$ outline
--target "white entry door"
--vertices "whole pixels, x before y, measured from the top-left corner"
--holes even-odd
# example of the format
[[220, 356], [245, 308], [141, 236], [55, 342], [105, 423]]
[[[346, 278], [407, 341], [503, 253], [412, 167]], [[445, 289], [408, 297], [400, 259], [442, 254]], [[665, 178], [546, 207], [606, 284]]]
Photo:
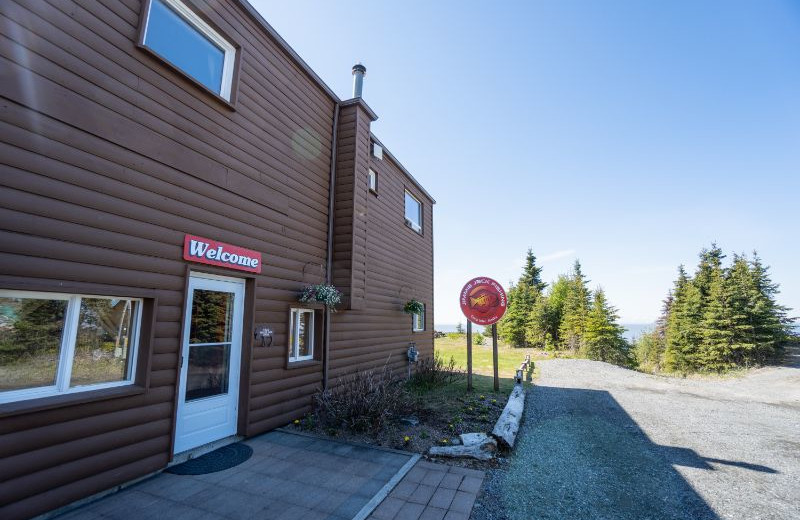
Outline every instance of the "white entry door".
[[216, 440], [236, 434], [242, 343], [242, 325], [244, 301], [244, 280], [210, 275], [193, 273], [190, 277], [183, 328], [183, 340], [175, 443], [174, 452], [179, 453]]

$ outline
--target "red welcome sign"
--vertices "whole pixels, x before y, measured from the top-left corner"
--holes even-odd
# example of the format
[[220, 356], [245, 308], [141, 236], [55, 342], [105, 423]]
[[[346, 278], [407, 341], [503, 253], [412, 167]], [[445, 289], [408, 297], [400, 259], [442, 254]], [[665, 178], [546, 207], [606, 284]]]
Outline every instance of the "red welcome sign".
[[491, 278], [483, 277], [471, 279], [462, 289], [460, 295], [460, 305], [463, 313], [470, 322], [480, 325], [491, 325], [500, 320], [506, 311], [507, 303], [506, 293], [500, 284]]
[[261, 273], [261, 253], [259, 252], [201, 237], [186, 234], [184, 241], [184, 247], [183, 256], [184, 260], [255, 273]]

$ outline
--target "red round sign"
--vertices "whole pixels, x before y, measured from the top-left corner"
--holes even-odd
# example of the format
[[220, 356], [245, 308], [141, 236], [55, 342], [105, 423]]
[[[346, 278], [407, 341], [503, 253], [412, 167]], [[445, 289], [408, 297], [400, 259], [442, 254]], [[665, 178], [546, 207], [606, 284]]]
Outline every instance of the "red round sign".
[[460, 304], [462, 311], [468, 320], [475, 324], [482, 325], [491, 325], [500, 320], [506, 311], [507, 301], [506, 294], [501, 285], [491, 278], [483, 277], [471, 279], [462, 289], [460, 295]]

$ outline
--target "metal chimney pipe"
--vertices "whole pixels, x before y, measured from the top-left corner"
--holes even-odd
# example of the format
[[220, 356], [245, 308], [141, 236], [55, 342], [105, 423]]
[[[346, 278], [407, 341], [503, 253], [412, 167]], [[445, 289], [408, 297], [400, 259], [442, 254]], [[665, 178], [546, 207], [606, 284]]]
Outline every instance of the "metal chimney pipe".
[[366, 67], [360, 63], [358, 63], [352, 67], [352, 73], [354, 77], [353, 84], [353, 97], [358, 98], [362, 97], [363, 87], [363, 79], [366, 73]]

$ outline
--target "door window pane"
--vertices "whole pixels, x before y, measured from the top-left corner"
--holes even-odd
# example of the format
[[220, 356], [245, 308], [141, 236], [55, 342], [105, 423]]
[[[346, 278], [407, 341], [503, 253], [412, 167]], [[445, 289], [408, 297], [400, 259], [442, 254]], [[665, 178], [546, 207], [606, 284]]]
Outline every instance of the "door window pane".
[[193, 294], [190, 336], [190, 343], [218, 343], [231, 341], [234, 293], [196, 289]]
[[0, 297], [0, 392], [30, 388], [51, 386], [55, 384], [65, 319], [68, 304], [68, 300], [34, 298]]
[[137, 310], [136, 302], [128, 299], [81, 298], [77, 335], [70, 383], [71, 387], [115, 381], [123, 381], [129, 378], [129, 368], [133, 338], [133, 325]]
[[212, 345], [190, 346], [188, 364], [185, 400], [189, 401], [228, 393], [230, 356], [230, 344]]
[[191, 76], [209, 89], [218, 94], [222, 94], [222, 86], [225, 52], [162, 0], [152, 0], [144, 41], [146, 45]]

